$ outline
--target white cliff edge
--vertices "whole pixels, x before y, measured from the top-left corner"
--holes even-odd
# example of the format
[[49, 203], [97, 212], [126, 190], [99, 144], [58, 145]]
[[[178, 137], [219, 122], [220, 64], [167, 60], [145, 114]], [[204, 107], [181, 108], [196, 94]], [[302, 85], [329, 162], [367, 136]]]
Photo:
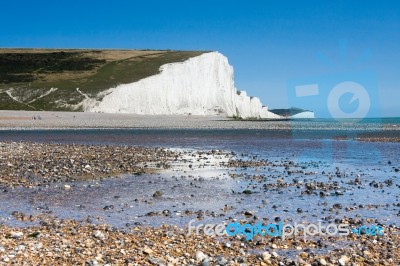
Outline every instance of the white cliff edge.
[[234, 85], [233, 67], [228, 62], [227, 58], [218, 52], [210, 52], [189, 59], [183, 62], [166, 64], [160, 67], [160, 73], [129, 84], [123, 84], [105, 91], [97, 96], [104, 96], [99, 102], [92, 99], [86, 99], [81, 103], [85, 111], [94, 112], [146, 114], [161, 115], [222, 115], [230, 117], [253, 118], [278, 118], [281, 117], [268, 111], [267, 107], [263, 106], [259, 98], [246, 96], [246, 92], [238, 92]]

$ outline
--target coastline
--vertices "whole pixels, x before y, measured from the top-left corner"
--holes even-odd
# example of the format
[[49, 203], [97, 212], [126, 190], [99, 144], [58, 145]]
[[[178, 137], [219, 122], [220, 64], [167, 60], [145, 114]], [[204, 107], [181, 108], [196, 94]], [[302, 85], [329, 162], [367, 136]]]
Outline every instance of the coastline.
[[[400, 262], [400, 228], [398, 222], [398, 180], [397, 145], [397, 140], [375, 134], [388, 132], [396, 138], [398, 130], [383, 129], [379, 124], [374, 128], [361, 124], [354, 130], [353, 124], [344, 124], [342, 128], [333, 127], [327, 122], [291, 121], [236, 121], [218, 117], [200, 117], [140, 116], [91, 113], [27, 112], [3, 112], [2, 127], [8, 123], [26, 127], [20, 130], [3, 127], [0, 131], [1, 140], [0, 202], [0, 262], [21, 264], [27, 261], [31, 264], [84, 263], [91, 265], [121, 264], [130, 265], [316, 265], [394, 265]], [[250, 241], [243, 236], [227, 237], [214, 237], [203, 235], [188, 235], [188, 223], [193, 219], [198, 223], [236, 222], [253, 224], [259, 221], [265, 224], [281, 221], [285, 223], [316, 221], [326, 224], [346, 224], [353, 228], [375, 225], [383, 226], [384, 235], [309, 236], [305, 239], [300, 235], [283, 240], [278, 237], [256, 236]], [[342, 161], [350, 152], [355, 161]], [[329, 162], [329, 155], [344, 155]], [[335, 149], [326, 149], [327, 138]], [[107, 125], [103, 128], [89, 128], [90, 125]], [[354, 147], [348, 140], [357, 140]], [[114, 128], [118, 124], [126, 128]]]
[[400, 142], [400, 122], [396, 120], [392, 123], [380, 122], [367, 120], [360, 123], [356, 120], [349, 120], [339, 121], [319, 119], [267, 120], [238, 120], [221, 116], [208, 116], [154, 115], [114, 114], [106, 113], [72, 112], [0, 111], [0, 134], [5, 132], [42, 131], [80, 131], [135, 130], [151, 131], [164, 130], [198, 130], [200, 134], [202, 130], [243, 130], [265, 132], [271, 132], [271, 138], [277, 135], [284, 138], [301, 139], [330, 139], [340, 141], [346, 140], [351, 141], [376, 142]]
[[[120, 128], [160, 128], [165, 129], [169, 128], [192, 129], [272, 129], [290, 129], [300, 127], [306, 124], [306, 129], [321, 130], [328, 129], [332, 129], [331, 121], [325, 121], [321, 119], [247, 119], [239, 120], [223, 116], [174, 115], [144, 115], [120, 113], [73, 112], [33, 111], [10, 111], [0, 110], [0, 130], [5, 129], [64, 129], [81, 128], [79, 129], [111, 128], [115, 129]], [[334, 121], [341, 128], [334, 128], [344, 130], [357, 129], [370, 131], [373, 130], [400, 130], [400, 124], [387, 124], [383, 122], [380, 124], [364, 122], [359, 124], [357, 120]]]

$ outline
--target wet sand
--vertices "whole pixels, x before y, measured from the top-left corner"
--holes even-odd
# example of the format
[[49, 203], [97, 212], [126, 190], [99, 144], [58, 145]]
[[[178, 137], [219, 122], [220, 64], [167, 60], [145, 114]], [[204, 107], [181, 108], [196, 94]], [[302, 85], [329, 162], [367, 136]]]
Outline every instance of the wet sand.
[[285, 120], [269, 120], [241, 121], [235, 120], [221, 116], [202, 116], [160, 115], [111, 114], [107, 113], [73, 112], [26, 111], [8, 111], [0, 110], [0, 129], [4, 130], [11, 129], [69, 129], [111, 128], [174, 129], [255, 129], [278, 130], [358, 130], [367, 132], [376, 131], [391, 131], [400, 132], [400, 125], [394, 124], [358, 123], [357, 121], [349, 122], [348, 121], [337, 123], [316, 121], [316, 120]]
[[235, 121], [230, 121], [224, 117], [210, 116], [211, 117], [199, 116], [182, 116], [150, 115], [118, 114], [97, 113], [77, 112], [55, 112], [15, 111], [0, 111], [0, 128], [5, 129], [50, 129], [73, 128], [221, 128], [234, 128], [239, 126], [241, 128], [247, 128], [246, 123], [240, 125]]

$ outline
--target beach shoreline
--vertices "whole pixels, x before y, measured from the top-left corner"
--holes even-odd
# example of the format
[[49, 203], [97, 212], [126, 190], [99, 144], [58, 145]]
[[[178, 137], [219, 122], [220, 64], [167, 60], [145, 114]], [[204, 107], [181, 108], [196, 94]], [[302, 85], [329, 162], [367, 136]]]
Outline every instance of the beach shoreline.
[[[274, 129], [278, 138], [264, 143], [269, 135], [257, 135], [258, 129], [243, 129], [244, 135], [224, 129], [217, 133], [197, 128], [186, 136], [185, 130], [175, 129], [166, 136], [164, 131], [151, 135], [152, 130], [133, 136], [130, 131], [108, 128], [104, 136], [88, 129], [82, 144], [73, 143], [84, 135], [76, 135], [78, 128], [69, 131], [64, 128], [58, 140], [49, 135], [41, 140], [35, 134], [42, 131], [28, 130], [33, 141], [0, 141], [1, 152], [0, 263], [22, 264], [27, 261], [31, 264], [67, 264], [184, 265], [314, 265], [397, 265], [400, 261], [400, 231], [398, 221], [398, 166], [395, 152], [397, 143], [356, 142], [359, 147], [355, 156], [363, 156], [374, 162], [371, 168], [365, 159], [350, 163], [314, 159], [311, 154], [301, 157], [302, 152], [323, 147], [324, 140], [306, 139], [282, 139], [281, 131]], [[188, 222], [193, 219], [198, 223], [235, 222], [254, 224], [259, 221], [263, 223], [321, 222], [325, 224], [346, 224], [352, 227], [378, 225], [383, 227], [386, 234], [373, 236], [352, 234], [338, 237], [318, 236], [307, 238], [295, 237], [284, 240], [276, 237], [255, 237], [250, 241], [243, 236], [227, 237], [210, 237], [203, 234], [188, 236]], [[331, 140], [337, 148], [328, 152], [348, 155], [346, 138]], [[386, 152], [379, 158], [364, 151], [380, 148]], [[184, 135], [189, 146], [182, 147]], [[162, 118], [152, 119], [153, 126]], [[199, 132], [212, 132], [207, 135], [200, 136]], [[32, 122], [47, 120], [45, 116]], [[242, 151], [234, 143], [242, 143]], [[97, 137], [100, 144], [91, 144]], [[61, 119], [53, 112], [54, 120]], [[228, 143], [233, 149], [224, 149]], [[107, 132], [116, 134], [115, 138]], [[298, 155], [293, 154], [299, 148]], [[393, 146], [392, 151], [386, 149]]]
[[[332, 129], [331, 121], [326, 122], [316, 119], [306, 119], [284, 120], [280, 119], [260, 120], [238, 120], [223, 116], [170, 115], [143, 115], [137, 114], [115, 113], [75, 112], [32, 111], [10, 111], [0, 110], [0, 130], [25, 129], [100, 129], [122, 129], [126, 128], [137, 129], [255, 129], [278, 130], [288, 130], [301, 128], [315, 130], [324, 130]], [[338, 130], [352, 130], [357, 129], [367, 131], [376, 130], [385, 131], [389, 130], [396, 131], [400, 130], [400, 125], [392, 124], [379, 123], [375, 125], [367, 122], [359, 123], [357, 119], [353, 121], [337, 122]]]
[[59, 112], [13, 111], [0, 111], [0, 134], [8, 134], [5, 132], [64, 131], [94, 131], [122, 131], [129, 130], [154, 132], [158, 130], [181, 131], [198, 130], [199, 133], [212, 130], [217, 131], [228, 131], [233, 130], [255, 132], [271, 132], [265, 137], [280, 137], [290, 139], [330, 139], [338, 141], [379, 142], [400, 142], [400, 124], [397, 120], [392, 123], [372, 121], [345, 120], [341, 121], [318, 119], [276, 120], [238, 120], [221, 116], [193, 116], [171, 115], [149, 115], [119, 114], [80, 112]]

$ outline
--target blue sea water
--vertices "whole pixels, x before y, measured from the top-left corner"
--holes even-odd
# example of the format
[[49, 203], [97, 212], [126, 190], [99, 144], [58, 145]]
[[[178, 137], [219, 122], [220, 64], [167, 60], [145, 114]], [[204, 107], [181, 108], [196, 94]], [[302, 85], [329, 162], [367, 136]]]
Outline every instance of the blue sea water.
[[[283, 129], [139, 129], [75, 129], [53, 130], [0, 130], [0, 141], [26, 141], [85, 144], [123, 145], [155, 146], [204, 150], [219, 149], [262, 156], [266, 158], [281, 157], [294, 157], [300, 160], [307, 160], [312, 159], [317, 160], [347, 162], [358, 164], [373, 164], [380, 161], [389, 160], [396, 161], [399, 156], [399, 143], [381, 142], [368, 142], [356, 141], [360, 138], [400, 138], [400, 118], [366, 118], [360, 121], [353, 119], [338, 120], [330, 119], [305, 119], [282, 122]], [[271, 123], [263, 121], [254, 121], [254, 123]]]

